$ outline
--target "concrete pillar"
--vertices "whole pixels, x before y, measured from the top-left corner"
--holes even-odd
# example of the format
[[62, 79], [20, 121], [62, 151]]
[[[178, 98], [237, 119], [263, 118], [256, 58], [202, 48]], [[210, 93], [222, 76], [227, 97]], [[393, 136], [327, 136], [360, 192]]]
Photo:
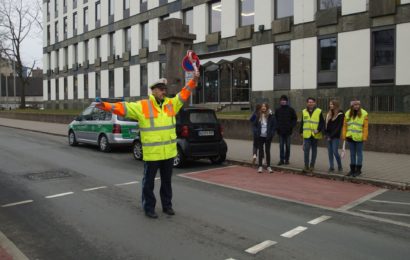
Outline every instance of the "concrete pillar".
[[158, 27], [158, 38], [161, 42], [165, 49], [164, 53], [166, 62], [166, 67], [164, 75], [168, 81], [168, 93], [172, 95], [178, 93], [183, 86], [185, 74], [181, 66], [181, 62], [182, 58], [186, 55], [187, 50], [191, 49], [193, 42], [196, 38], [195, 34], [190, 34], [188, 26], [183, 24], [181, 19], [172, 18], [167, 20], [160, 22]]

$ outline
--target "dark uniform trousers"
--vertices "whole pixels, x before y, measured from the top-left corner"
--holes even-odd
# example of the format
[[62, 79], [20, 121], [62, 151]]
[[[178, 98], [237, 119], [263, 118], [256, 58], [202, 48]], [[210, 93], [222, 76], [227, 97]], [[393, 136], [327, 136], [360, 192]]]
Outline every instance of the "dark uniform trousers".
[[144, 176], [142, 182], [142, 204], [145, 212], [155, 212], [156, 199], [154, 193], [155, 178], [157, 172], [159, 168], [160, 172], [161, 182], [160, 193], [161, 201], [163, 209], [167, 209], [172, 208], [172, 190], [171, 181], [173, 166], [173, 158], [171, 159], [156, 161], [146, 161], [144, 164]]

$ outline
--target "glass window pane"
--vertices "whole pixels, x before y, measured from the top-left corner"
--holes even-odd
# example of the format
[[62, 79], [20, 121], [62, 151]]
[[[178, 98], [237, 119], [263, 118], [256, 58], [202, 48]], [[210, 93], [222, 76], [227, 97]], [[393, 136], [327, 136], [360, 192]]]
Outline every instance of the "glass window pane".
[[126, 10], [130, 8], [130, 1], [128, 0], [124, 0], [123, 5], [124, 6], [124, 10]]
[[329, 8], [340, 7], [341, 5], [341, 0], [320, 0], [320, 10], [331, 9]]
[[293, 16], [293, 11], [294, 1], [292, 0], [276, 0], [276, 4], [275, 8], [276, 12], [276, 19], [282, 18], [285, 17]]
[[250, 25], [254, 24], [254, 14], [255, 16], [254, 9], [254, 0], [240, 0], [240, 26], [243, 26]]
[[391, 30], [386, 30], [373, 32], [373, 66], [377, 66], [394, 65], [395, 60], [394, 55], [395, 57], [395, 42], [394, 29], [389, 29]]
[[189, 10], [184, 11], [184, 17], [183, 15], [184, 23], [184, 24], [189, 26], [189, 32], [192, 33], [193, 33], [193, 9], [189, 9]]
[[100, 9], [101, 5], [100, 2], [97, 2], [95, 7], [96, 9], [95, 8], [96, 15], [96, 19], [94, 20], [99, 21], [101, 18], [101, 12], [100, 14], [101, 8]]
[[109, 0], [109, 13], [110, 17], [112, 15], [114, 15], [114, 0]]
[[149, 25], [148, 23], [144, 23], [142, 26], [142, 48], [148, 48], [149, 46]]
[[276, 55], [276, 69], [275, 74], [279, 75], [280, 74], [289, 74], [290, 72], [290, 45], [288, 44], [284, 45], [277, 46], [275, 47]]
[[209, 30], [210, 33], [217, 32], [221, 31], [221, 20], [222, 4], [219, 0], [218, 2], [215, 2], [210, 5], [209, 16], [210, 27]]
[[335, 38], [330, 38], [326, 39], [323, 39], [319, 40], [320, 56], [320, 66], [319, 67], [321, 71], [325, 71], [329, 70], [334, 71], [337, 69], [337, 61], [336, 57], [337, 53], [337, 39]]
[[110, 55], [114, 55], [115, 53], [115, 44], [114, 33], [110, 33], [109, 37], [110, 51]]

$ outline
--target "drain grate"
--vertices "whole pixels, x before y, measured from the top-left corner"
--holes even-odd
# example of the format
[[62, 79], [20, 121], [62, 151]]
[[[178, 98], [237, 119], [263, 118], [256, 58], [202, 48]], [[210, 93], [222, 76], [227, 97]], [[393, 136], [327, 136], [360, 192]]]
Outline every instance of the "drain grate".
[[23, 175], [26, 178], [30, 180], [36, 181], [45, 180], [59, 179], [73, 177], [73, 174], [68, 170], [51, 170], [49, 171], [30, 173]]

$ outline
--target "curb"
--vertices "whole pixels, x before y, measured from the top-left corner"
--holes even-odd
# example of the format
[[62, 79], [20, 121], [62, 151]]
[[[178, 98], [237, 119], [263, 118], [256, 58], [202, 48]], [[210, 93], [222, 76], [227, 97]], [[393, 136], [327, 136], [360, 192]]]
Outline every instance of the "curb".
[[[340, 174], [328, 173], [320, 171], [315, 171], [311, 173], [307, 174], [303, 173], [302, 169], [293, 167], [285, 166], [271, 166], [273, 169], [281, 171], [285, 173], [292, 174], [296, 174], [306, 176], [321, 178], [340, 181], [349, 182], [359, 184], [366, 184], [371, 185], [382, 188], [390, 189], [394, 189], [406, 191], [410, 191], [410, 183], [406, 183], [389, 181], [376, 179], [372, 179], [364, 177], [352, 177]], [[238, 165], [250, 167], [254, 167], [251, 162], [244, 161], [240, 161], [231, 159], [227, 159], [226, 162], [234, 165]]]
[[0, 126], [5, 127], [16, 129], [28, 131], [33, 132], [45, 134], [56, 136], [65, 137], [68, 135], [66, 135], [56, 133], [52, 133], [45, 131], [30, 129], [25, 128], [21, 127], [6, 125], [4, 125], [0, 124]]
[[28, 260], [30, 259], [23, 254], [15, 245], [12, 241], [10, 241], [0, 230], [0, 249], [3, 249], [13, 260]]

